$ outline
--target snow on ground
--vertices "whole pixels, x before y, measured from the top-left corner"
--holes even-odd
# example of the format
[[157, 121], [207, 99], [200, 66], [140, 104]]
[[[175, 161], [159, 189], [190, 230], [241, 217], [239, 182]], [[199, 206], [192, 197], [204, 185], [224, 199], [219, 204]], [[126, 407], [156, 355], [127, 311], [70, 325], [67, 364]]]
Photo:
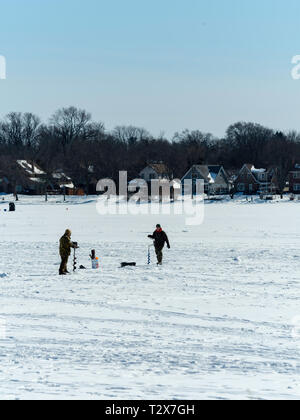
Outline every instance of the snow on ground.
[[[206, 204], [204, 225], [194, 227], [185, 225], [185, 216], [141, 216], [121, 215], [99, 216], [94, 198], [75, 198], [64, 204], [59, 196], [44, 204], [42, 197], [21, 197], [15, 213], [4, 212], [8, 207], [9, 197], [0, 203], [0, 399], [217, 399], [300, 398], [300, 329], [293, 325], [293, 319], [300, 315], [300, 202], [247, 202], [243, 199]], [[58, 277], [58, 240], [66, 228], [73, 230], [73, 239], [79, 242], [78, 260], [89, 269], [66, 277]], [[147, 266], [148, 235], [159, 221], [170, 236], [171, 250], [165, 250], [165, 265], [157, 268], [152, 254], [152, 265]], [[96, 248], [102, 268], [97, 272], [90, 269], [89, 251]], [[137, 261], [137, 268], [119, 269], [121, 261]]]

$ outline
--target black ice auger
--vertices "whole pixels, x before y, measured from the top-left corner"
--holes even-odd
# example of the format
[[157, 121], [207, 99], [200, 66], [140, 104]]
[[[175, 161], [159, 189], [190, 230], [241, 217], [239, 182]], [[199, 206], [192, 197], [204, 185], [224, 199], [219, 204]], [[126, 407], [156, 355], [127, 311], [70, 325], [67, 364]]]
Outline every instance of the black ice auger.
[[77, 261], [76, 254], [76, 250], [74, 247], [73, 265], [73, 272], [75, 272], [77, 268]]
[[72, 244], [74, 245], [74, 249], [73, 264], [73, 271], [74, 273], [77, 269], [77, 264], [76, 249], [78, 248], [78, 244], [79, 243], [75, 242]]

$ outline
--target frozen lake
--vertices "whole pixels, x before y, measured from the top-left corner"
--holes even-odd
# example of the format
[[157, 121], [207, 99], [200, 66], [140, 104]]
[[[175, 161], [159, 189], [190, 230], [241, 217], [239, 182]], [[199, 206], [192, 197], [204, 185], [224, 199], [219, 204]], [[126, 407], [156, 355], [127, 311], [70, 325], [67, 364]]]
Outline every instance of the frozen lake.
[[[96, 210], [96, 199], [75, 199], [64, 204], [53, 198], [46, 205], [41, 198], [22, 197], [15, 213], [3, 212], [9, 205], [0, 201], [0, 399], [190, 399], [279, 398], [300, 399], [300, 317], [300, 269], [300, 202], [247, 203], [243, 200], [206, 204], [204, 223], [199, 226], [185, 226], [185, 216], [131, 215], [99, 215]], [[67, 227], [73, 231], [72, 239], [79, 242], [78, 263], [88, 268], [66, 277], [59, 277], [58, 241]], [[148, 234], [153, 232], [156, 223], [161, 223], [169, 236], [171, 249], [164, 252], [164, 266], [157, 268], [153, 252], [151, 265], [147, 266]], [[88, 255], [95, 248], [102, 268], [92, 272]], [[137, 261], [137, 268], [119, 269], [121, 261]]]

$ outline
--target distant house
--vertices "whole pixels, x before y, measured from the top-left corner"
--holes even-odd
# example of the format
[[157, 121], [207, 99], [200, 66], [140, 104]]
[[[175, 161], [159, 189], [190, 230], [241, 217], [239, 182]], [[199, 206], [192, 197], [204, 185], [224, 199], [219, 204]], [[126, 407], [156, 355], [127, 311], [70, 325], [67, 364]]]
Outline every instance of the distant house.
[[27, 175], [29, 175], [34, 178], [36, 178], [39, 176], [43, 176], [46, 174], [35, 162], [27, 160], [17, 160], [17, 164], [25, 171]]
[[15, 174], [16, 178], [15, 185], [15, 192], [19, 193], [36, 194], [40, 194], [44, 193], [47, 183], [47, 175], [35, 162], [26, 160], [17, 160]]
[[197, 180], [204, 180], [204, 193], [211, 195], [215, 195], [228, 194], [230, 191], [230, 181], [228, 176], [223, 166], [219, 165], [193, 165], [190, 169], [184, 176], [181, 181], [182, 182], [183, 190], [184, 192], [184, 185], [186, 180], [192, 180], [192, 184], [193, 194], [196, 194], [197, 184]]
[[[151, 163], [140, 172], [139, 175], [140, 179], [134, 179], [130, 181], [128, 185], [131, 196], [137, 190], [145, 196], [144, 198], [150, 197], [150, 195], [160, 197], [160, 199], [173, 199], [178, 197], [181, 193], [181, 187], [180, 182], [172, 179], [173, 177], [171, 172], [169, 168], [162, 162], [156, 163]], [[152, 183], [152, 181], [158, 181], [158, 183]]]
[[228, 178], [232, 185], [233, 185], [240, 171], [236, 169], [226, 169], [226, 173], [228, 177]]
[[290, 192], [296, 194], [300, 194], [300, 164], [296, 164], [293, 169], [289, 174], [289, 188]]
[[277, 176], [277, 172], [275, 168], [267, 169], [258, 169], [252, 164], [245, 164], [240, 171], [234, 183], [236, 192], [250, 195], [255, 194], [273, 194], [278, 193], [279, 189]]
[[49, 194], [60, 194], [64, 193], [67, 195], [78, 194], [71, 179], [60, 169], [51, 174], [46, 172], [35, 162], [28, 160], [15, 160], [11, 159], [5, 161], [5, 165], [2, 164], [3, 168], [0, 168], [0, 192], [9, 193], [25, 194], [36, 195], [48, 193]]
[[3, 193], [7, 194], [7, 193], [11, 192], [12, 189], [8, 178], [4, 175], [0, 174], [0, 194]]
[[59, 193], [64, 193], [70, 196], [73, 192], [75, 187], [73, 183], [71, 178], [66, 175], [61, 169], [55, 171], [52, 175], [51, 190], [56, 192]]
[[93, 195], [97, 194], [97, 184], [99, 180], [99, 178], [97, 178], [94, 165], [85, 162], [81, 162], [78, 166], [78, 171], [74, 173], [74, 181], [78, 190], [83, 191], [84, 196], [85, 195]]
[[0, 169], [0, 192], [7, 193], [34, 194], [41, 194], [45, 192], [47, 184], [47, 175], [35, 162], [27, 160], [15, 160], [10, 157], [1, 158]]
[[140, 177], [148, 183], [152, 181], [153, 180], [170, 180], [171, 176], [171, 174], [169, 168], [162, 162], [158, 163], [151, 163], [140, 172]]

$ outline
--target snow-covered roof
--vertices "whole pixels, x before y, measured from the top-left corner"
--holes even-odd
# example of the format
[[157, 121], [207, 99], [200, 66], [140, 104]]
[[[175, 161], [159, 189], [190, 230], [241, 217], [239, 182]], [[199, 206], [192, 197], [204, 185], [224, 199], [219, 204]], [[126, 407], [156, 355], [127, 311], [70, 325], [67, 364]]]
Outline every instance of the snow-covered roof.
[[52, 176], [54, 179], [58, 179], [58, 180], [62, 179], [67, 180], [71, 180], [71, 178], [67, 176], [64, 172], [56, 172], [52, 174]]
[[46, 173], [33, 162], [32, 162], [25, 160], [17, 160], [18, 165], [22, 167], [28, 174], [29, 175], [45, 175]]
[[214, 184], [222, 168], [222, 166], [220, 165], [194, 165], [193, 168], [194, 168], [202, 175], [206, 182], [207, 182], [210, 184]]
[[29, 177], [30, 181], [37, 183], [43, 183], [45, 182], [44, 179], [39, 178], [35, 177], [30, 177], [30, 179]]
[[255, 174], [263, 173], [267, 172], [267, 170], [263, 168], [259, 169], [258, 169], [253, 166], [252, 165], [251, 172]]
[[74, 188], [74, 184], [72, 182], [70, 183], [64, 183], [60, 184], [62, 183], [58, 184], [60, 185], [60, 188], [65, 188], [63, 187], [72, 189]]
[[63, 178], [63, 174], [59, 173], [53, 173], [52, 175], [54, 179], [59, 179]]
[[208, 177], [209, 184], [210, 183], [212, 184], [215, 183], [216, 179], [218, 175], [218, 173], [213, 172], [209, 172]]
[[60, 188], [68, 188], [73, 189], [74, 187], [74, 185], [71, 178], [65, 174], [62, 170], [55, 170], [57, 171], [52, 174], [53, 179], [57, 180]]
[[170, 183], [171, 186], [175, 189], [181, 189], [181, 184], [179, 180], [172, 180]]

